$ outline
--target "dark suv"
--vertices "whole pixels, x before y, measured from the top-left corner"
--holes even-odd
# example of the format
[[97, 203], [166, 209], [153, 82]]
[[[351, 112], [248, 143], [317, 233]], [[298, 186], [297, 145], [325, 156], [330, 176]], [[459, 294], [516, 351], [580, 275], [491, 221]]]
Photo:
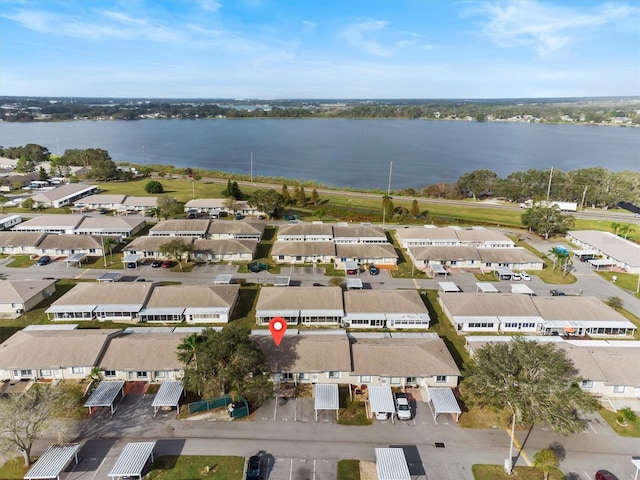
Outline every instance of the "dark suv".
[[246, 480], [267, 480], [267, 474], [268, 464], [265, 451], [260, 451], [257, 455], [251, 456], [248, 461], [247, 466]]

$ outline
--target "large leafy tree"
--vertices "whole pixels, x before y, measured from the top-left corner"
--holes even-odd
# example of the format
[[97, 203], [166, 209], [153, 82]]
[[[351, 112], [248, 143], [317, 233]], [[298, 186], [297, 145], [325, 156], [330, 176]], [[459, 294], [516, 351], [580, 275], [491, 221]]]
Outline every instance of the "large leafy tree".
[[475, 200], [479, 195], [488, 193], [493, 191], [494, 187], [498, 179], [497, 175], [493, 170], [481, 169], [467, 173], [460, 177], [457, 183], [457, 189], [463, 196], [472, 196]]
[[181, 216], [184, 214], [184, 204], [180, 202], [174, 198], [164, 197], [158, 198], [157, 208], [161, 217], [165, 219]]
[[530, 425], [536, 423], [544, 424], [565, 435], [582, 431], [586, 426], [586, 421], [581, 413], [595, 410], [598, 406], [597, 399], [580, 388], [582, 378], [578, 376], [575, 367], [564, 351], [552, 343], [540, 343], [519, 337], [509, 342], [491, 342], [477, 350], [465, 372], [464, 389], [472, 403], [500, 411], [508, 408], [512, 414], [515, 424]]
[[192, 245], [183, 238], [177, 238], [169, 241], [159, 246], [159, 250], [162, 255], [168, 258], [174, 258], [177, 262], [179, 266], [180, 270], [182, 270], [182, 260], [185, 255], [192, 251]]
[[270, 220], [279, 208], [283, 205], [284, 199], [281, 194], [274, 190], [256, 190], [246, 203], [252, 207], [256, 208], [267, 215]]
[[8, 398], [0, 399], [0, 453], [15, 451], [19, 452], [24, 459], [25, 467], [31, 464], [31, 451], [33, 443], [42, 436], [52, 420], [56, 409], [60, 407], [66, 397], [65, 391], [61, 384], [53, 385], [36, 384], [20, 395], [12, 395]]
[[184, 384], [189, 389], [202, 392], [204, 396], [218, 396], [222, 394], [242, 395], [254, 406], [260, 405], [273, 394], [273, 386], [268, 376], [269, 367], [263, 351], [249, 339], [249, 331], [241, 328], [226, 328], [218, 332], [211, 329], [205, 330], [194, 339], [187, 337], [183, 343], [184, 347], [178, 351], [178, 358], [185, 363]]
[[557, 205], [549, 205], [542, 203], [536, 203], [521, 215], [522, 224], [530, 230], [533, 231], [547, 239], [551, 236], [558, 234], [563, 234], [573, 227], [575, 220], [574, 216], [562, 213]]
[[144, 188], [146, 193], [151, 194], [160, 194], [164, 192], [164, 188], [162, 183], [156, 180], [152, 180], [148, 182], [147, 183]]

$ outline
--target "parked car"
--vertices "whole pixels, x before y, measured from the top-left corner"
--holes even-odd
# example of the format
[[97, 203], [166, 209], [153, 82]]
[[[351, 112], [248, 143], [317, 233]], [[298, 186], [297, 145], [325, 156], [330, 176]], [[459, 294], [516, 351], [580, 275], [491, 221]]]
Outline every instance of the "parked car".
[[387, 412], [376, 412], [375, 414], [375, 418], [378, 420], [386, 420], [389, 418], [390, 414]]
[[411, 411], [407, 396], [405, 393], [399, 393], [401, 392], [395, 394], [396, 412], [399, 420], [411, 420]]
[[137, 263], [135, 262], [128, 262], [127, 264], [127, 268], [132, 269], [138, 268], [137, 267]]
[[553, 289], [549, 291], [552, 296], [566, 296], [566, 293], [562, 291]]
[[530, 281], [531, 279], [530, 275], [527, 273], [523, 271], [524, 272], [520, 272], [520, 276], [523, 281]]
[[244, 218], [242, 214], [238, 213], [237, 213], [234, 215], [234, 219], [237, 220], [242, 220]]
[[161, 266], [161, 268], [171, 268], [172, 265], [170, 261], [164, 260], [166, 261], [162, 261]]
[[319, 287], [323, 287], [324, 285], [324, 284], [316, 282], [312, 284], [314, 285], [313, 286]]
[[162, 263], [160, 260], [155, 260], [151, 263], [151, 267], [154, 268], [160, 268]]
[[36, 262], [36, 265], [39, 266], [43, 266], [48, 264], [52, 261], [51, 260], [50, 256], [46, 255], [42, 255]]
[[607, 470], [598, 470], [595, 475], [595, 480], [618, 480], [618, 477], [612, 473]]
[[257, 454], [250, 457], [247, 463], [247, 467], [246, 480], [266, 480], [268, 472], [269, 467], [268, 462], [268, 457], [265, 451], [261, 451]]
[[514, 281], [518, 281], [522, 280], [521, 274], [517, 273], [513, 273], [511, 276], [511, 280]]
[[379, 274], [379, 270], [374, 264], [370, 264], [369, 267], [369, 273], [372, 275], [377, 275]]

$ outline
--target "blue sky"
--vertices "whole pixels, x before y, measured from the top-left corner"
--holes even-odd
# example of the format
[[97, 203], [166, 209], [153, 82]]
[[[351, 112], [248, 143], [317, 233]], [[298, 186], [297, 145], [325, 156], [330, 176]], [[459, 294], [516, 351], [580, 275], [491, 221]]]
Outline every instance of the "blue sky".
[[91, 0], [0, 0], [0, 95], [201, 98], [475, 98], [615, 96], [640, 96], [640, 3], [635, 0], [621, 1], [557, 0], [484, 1], [428, 0]]

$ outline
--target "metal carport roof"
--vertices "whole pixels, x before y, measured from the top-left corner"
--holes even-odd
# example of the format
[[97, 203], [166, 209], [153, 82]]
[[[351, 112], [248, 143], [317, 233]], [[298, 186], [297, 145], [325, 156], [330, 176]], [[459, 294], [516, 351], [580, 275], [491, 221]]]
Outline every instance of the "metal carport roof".
[[218, 274], [214, 280], [213, 283], [214, 285], [219, 284], [231, 284], [232, 280], [232, 274]]
[[440, 282], [438, 283], [440, 291], [445, 292], [460, 292], [460, 288], [453, 282]]
[[371, 412], [382, 413], [388, 413], [392, 416], [396, 411], [393, 397], [391, 389], [389, 386], [368, 386], [368, 395]]
[[520, 294], [535, 295], [535, 293], [531, 288], [526, 285], [522, 284], [510, 284], [511, 289], [511, 293]]
[[376, 468], [378, 476], [378, 480], [411, 480], [411, 477], [404, 452], [402, 448], [375, 448], [376, 462]]
[[125, 381], [121, 380], [116, 381], [102, 381], [87, 400], [84, 405], [90, 409], [93, 407], [110, 407], [112, 415], [115, 411], [113, 404], [115, 400], [120, 392], [124, 398], [124, 387]]
[[68, 257], [65, 261], [67, 267], [72, 263], [78, 263], [79, 266], [86, 256], [86, 254], [82, 253], [74, 253]]
[[23, 478], [26, 480], [34, 479], [58, 479], [60, 474], [75, 456], [76, 465], [78, 462], [77, 451], [79, 447], [78, 443], [70, 444], [54, 444], [50, 446], [44, 454], [40, 456], [33, 466], [29, 470]]
[[432, 411], [434, 421], [437, 425], [437, 416], [441, 413], [447, 413], [456, 414], [456, 423], [457, 423], [461, 410], [455, 397], [452, 390], [449, 388], [429, 388], [427, 389], [429, 401], [429, 406]]
[[476, 285], [476, 292], [482, 291], [480, 292], [484, 293], [499, 293], [499, 291], [492, 283], [486, 282], [477, 282]]
[[159, 389], [153, 400], [152, 405], [154, 409], [154, 417], [160, 408], [165, 407], [175, 407], [179, 414], [179, 402], [183, 392], [183, 386], [181, 382], [173, 381], [166, 381], [161, 384]]
[[153, 464], [153, 450], [155, 446], [155, 442], [135, 442], [127, 444], [121, 453], [112, 469], [108, 475], [110, 477], [135, 477], [142, 478], [142, 473], [150, 456]]
[[440, 264], [432, 264], [434, 265], [429, 265], [429, 266], [434, 274], [444, 274], [446, 278], [446, 276], [450, 273], [444, 268], [444, 266]]
[[136, 263], [142, 258], [142, 254], [127, 254], [122, 260], [123, 263]]
[[361, 279], [359, 278], [346, 278], [346, 286], [347, 290], [356, 289], [363, 289], [363, 283]]
[[336, 410], [336, 419], [338, 416], [339, 403], [338, 384], [314, 384], [314, 405], [316, 420], [317, 421], [318, 410]]

